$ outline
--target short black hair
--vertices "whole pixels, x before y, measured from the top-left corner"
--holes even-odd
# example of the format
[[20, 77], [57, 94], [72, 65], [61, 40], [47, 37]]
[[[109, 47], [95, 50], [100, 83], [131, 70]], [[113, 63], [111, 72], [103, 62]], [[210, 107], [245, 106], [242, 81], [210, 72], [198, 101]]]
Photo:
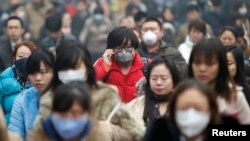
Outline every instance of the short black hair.
[[162, 30], [163, 24], [162, 23], [158, 18], [154, 17], [149, 17], [147, 18], [146, 19], [143, 24], [149, 22], [156, 22]]
[[147, 14], [146, 13], [142, 11], [138, 11], [134, 16], [133, 18], [135, 22], [138, 22], [142, 20], [143, 19], [147, 18]]
[[200, 9], [198, 5], [194, 4], [191, 4], [187, 5], [186, 9], [186, 13], [193, 11], [201, 12], [200, 11]]
[[33, 52], [29, 57], [27, 61], [27, 65], [26, 70], [27, 70], [27, 74], [33, 74], [39, 72], [40, 72], [40, 63], [43, 62], [47, 70], [49, 68], [53, 70], [54, 66], [54, 63], [55, 59], [53, 54], [49, 51], [45, 49], [39, 48], [39, 49]]
[[197, 20], [193, 20], [189, 25], [188, 30], [189, 28], [189, 34], [192, 28], [194, 28], [194, 29], [199, 31], [203, 33], [203, 36], [206, 35], [206, 24], [203, 20], [199, 19], [195, 19]]
[[17, 16], [10, 16], [5, 22], [4, 27], [6, 28], [8, 26], [8, 22], [11, 20], [18, 20], [20, 23], [21, 27], [24, 27], [24, 23], [23, 23], [22, 19]]
[[117, 27], [112, 30], [109, 34], [107, 38], [107, 49], [113, 49], [119, 46], [124, 45], [128, 45], [130, 43], [133, 48], [137, 49], [139, 46], [139, 41], [137, 37], [131, 28], [126, 27], [124, 26], [120, 26], [122, 27]]
[[90, 95], [89, 88], [81, 82], [75, 81], [77, 82], [72, 82], [68, 84], [62, 84], [57, 87], [56, 88], [54, 92], [54, 97], [52, 103], [52, 111], [55, 112], [66, 112], [71, 108], [75, 101], [76, 102], [81, 106], [81, 107], [84, 111], [91, 112], [91, 99]]
[[48, 31], [52, 32], [56, 32], [60, 31], [60, 30], [62, 26], [62, 15], [58, 13], [53, 13], [49, 14], [46, 18], [45, 23], [45, 27]]

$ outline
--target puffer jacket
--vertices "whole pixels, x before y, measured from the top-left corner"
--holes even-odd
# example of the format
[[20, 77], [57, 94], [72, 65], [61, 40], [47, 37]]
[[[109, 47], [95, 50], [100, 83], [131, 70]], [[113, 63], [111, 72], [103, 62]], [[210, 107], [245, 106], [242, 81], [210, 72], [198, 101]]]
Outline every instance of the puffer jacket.
[[96, 74], [96, 78], [99, 80], [103, 80], [108, 74], [108, 78], [106, 79], [106, 83], [114, 85], [118, 87], [120, 97], [122, 101], [122, 102], [127, 103], [134, 99], [136, 96], [136, 84], [143, 76], [144, 78], [143, 69], [143, 63], [139, 54], [140, 53], [136, 53], [134, 59], [132, 66], [129, 71], [127, 75], [125, 75], [123, 74], [119, 65], [115, 60], [114, 58], [113, 58], [110, 70], [107, 72], [103, 63], [103, 58], [98, 59], [94, 65], [95, 71], [97, 72]]
[[40, 95], [37, 90], [33, 87], [31, 87], [23, 92], [19, 95], [17, 97], [13, 106], [13, 108], [11, 112], [10, 121], [8, 128], [9, 131], [16, 133], [22, 137], [24, 140], [26, 137], [26, 136], [33, 126], [33, 124], [38, 113], [39, 105], [39, 101]]
[[33, 85], [29, 84], [24, 87], [22, 87], [20, 83], [17, 80], [14, 75], [13, 69], [15, 69], [14, 65], [13, 67], [10, 67], [3, 71], [0, 76], [0, 103], [3, 109], [5, 115], [5, 119], [7, 123], [8, 126], [9, 124], [10, 114], [15, 100], [17, 95], [23, 90], [26, 89], [30, 88]]

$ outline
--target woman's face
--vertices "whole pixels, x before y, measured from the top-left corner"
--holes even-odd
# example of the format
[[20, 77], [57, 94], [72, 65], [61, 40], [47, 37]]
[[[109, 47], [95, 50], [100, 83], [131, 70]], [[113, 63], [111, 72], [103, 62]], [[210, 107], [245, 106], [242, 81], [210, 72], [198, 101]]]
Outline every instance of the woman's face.
[[56, 113], [59, 117], [63, 118], [76, 119], [77, 119], [85, 115], [83, 114], [86, 114], [86, 110], [85, 112], [84, 110], [77, 101], [74, 101], [70, 109], [66, 112], [56, 112], [55, 115]]
[[220, 39], [224, 46], [225, 45], [236, 45], [236, 39], [234, 35], [231, 31], [225, 30], [227, 31], [225, 31], [221, 34]]
[[176, 110], [185, 110], [191, 108], [193, 108], [199, 111], [202, 111], [208, 113], [210, 112], [209, 104], [206, 96], [200, 91], [196, 88], [191, 88], [189, 89], [188, 89], [183, 92], [180, 95], [176, 102]]
[[172, 76], [169, 70], [166, 66], [165, 64], [160, 64], [156, 66], [152, 69], [150, 76], [150, 81], [149, 79], [150, 85], [150, 87], [153, 92], [158, 95], [165, 95], [172, 91], [173, 87], [173, 81]]
[[195, 80], [196, 79], [200, 81], [209, 85], [212, 84], [214, 84], [217, 78], [219, 71], [219, 63], [217, 59], [218, 58], [213, 57], [209, 62], [205, 60], [205, 57], [202, 57], [198, 60], [194, 60], [191, 65], [192, 65], [192, 69]]
[[229, 72], [231, 77], [234, 78], [236, 74], [237, 70], [236, 62], [234, 57], [232, 53], [233, 52], [228, 52], [227, 55], [227, 60]]
[[176, 101], [175, 108], [175, 119], [177, 126], [182, 133], [186, 138], [191, 138], [195, 140], [201, 135], [206, 128], [210, 121], [211, 117], [211, 112], [209, 104], [208, 99], [201, 91], [196, 88], [192, 87], [194, 88], [189, 88], [183, 91], [179, 96]]
[[42, 61], [40, 64], [40, 71], [33, 74], [29, 74], [28, 76], [30, 80], [33, 85], [41, 95], [42, 94], [50, 87], [51, 82], [53, 78], [53, 70], [50, 68], [45, 66], [45, 65]]
[[24, 58], [28, 58], [31, 54], [32, 53], [30, 49], [26, 46], [22, 45], [24, 46], [19, 47], [16, 53], [16, 57], [15, 55], [16, 60], [18, 60]]

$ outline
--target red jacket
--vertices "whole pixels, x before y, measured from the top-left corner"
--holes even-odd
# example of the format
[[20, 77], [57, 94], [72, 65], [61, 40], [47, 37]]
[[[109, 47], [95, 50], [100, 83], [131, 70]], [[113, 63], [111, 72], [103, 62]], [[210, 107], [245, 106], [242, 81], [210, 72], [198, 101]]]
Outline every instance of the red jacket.
[[142, 62], [139, 54], [137, 53], [136, 52], [134, 59], [133, 64], [127, 75], [122, 74], [122, 73], [119, 65], [113, 58], [112, 63], [110, 70], [110, 73], [107, 72], [103, 63], [103, 58], [99, 58], [94, 65], [94, 66], [96, 73], [96, 79], [99, 80], [103, 80], [106, 75], [108, 74], [108, 77], [106, 83], [112, 84], [116, 86], [117, 86], [121, 100], [125, 103], [127, 103], [134, 99], [136, 96], [136, 88], [135, 86], [138, 81], [143, 77], [144, 77], [142, 67], [143, 69], [143, 62]]

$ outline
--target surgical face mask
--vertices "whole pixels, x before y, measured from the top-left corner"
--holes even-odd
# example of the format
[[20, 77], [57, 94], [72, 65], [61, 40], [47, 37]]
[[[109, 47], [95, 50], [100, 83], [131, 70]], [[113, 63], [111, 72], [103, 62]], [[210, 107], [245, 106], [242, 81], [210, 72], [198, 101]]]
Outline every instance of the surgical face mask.
[[83, 138], [88, 134], [91, 128], [91, 122], [87, 115], [85, 115], [81, 117], [76, 119], [66, 118], [61, 118], [54, 114], [52, 114], [51, 117], [52, 124], [54, 125], [55, 129], [62, 138], [68, 140], [73, 138], [79, 136]]
[[133, 59], [134, 58], [133, 55], [132, 51], [127, 51], [123, 50], [122, 52], [119, 52], [115, 54], [115, 58], [118, 63], [122, 65], [125, 65], [131, 62]]
[[82, 70], [74, 70], [70, 69], [72, 70], [60, 71], [58, 72], [58, 76], [59, 80], [63, 82], [65, 84], [66, 84], [72, 81], [86, 81], [87, 79], [86, 74], [86, 70], [80, 69]]
[[238, 12], [240, 13], [238, 14], [245, 15], [246, 15], [248, 11], [246, 7], [241, 7], [242, 8], [239, 8]]
[[146, 45], [154, 45], [157, 41], [157, 36], [154, 32], [150, 31], [147, 31], [147, 32], [143, 34], [143, 40]]
[[204, 130], [207, 126], [210, 120], [210, 114], [203, 112], [197, 110], [193, 108], [190, 108], [186, 110], [177, 110], [176, 115], [175, 113], [175, 118], [177, 125], [180, 130], [185, 136], [189, 138], [198, 135], [204, 131]]
[[97, 23], [101, 23], [102, 22], [104, 18], [102, 14], [95, 14], [94, 17], [95, 22]]

